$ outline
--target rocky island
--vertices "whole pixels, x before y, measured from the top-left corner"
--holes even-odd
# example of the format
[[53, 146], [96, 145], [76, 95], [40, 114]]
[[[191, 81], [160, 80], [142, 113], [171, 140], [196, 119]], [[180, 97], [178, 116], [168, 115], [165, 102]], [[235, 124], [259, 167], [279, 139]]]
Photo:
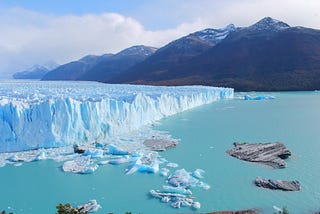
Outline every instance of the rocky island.
[[235, 142], [234, 144], [234, 148], [230, 150], [226, 151], [229, 155], [245, 161], [261, 163], [272, 167], [273, 168], [285, 168], [287, 163], [283, 160], [291, 156], [291, 152], [286, 148], [284, 144], [279, 142], [271, 143], [257, 143], [255, 144], [239, 142]]
[[295, 180], [291, 181], [280, 180], [264, 179], [266, 178], [257, 177], [254, 182], [256, 186], [265, 188], [281, 190], [286, 191], [298, 191], [301, 189], [299, 181]]

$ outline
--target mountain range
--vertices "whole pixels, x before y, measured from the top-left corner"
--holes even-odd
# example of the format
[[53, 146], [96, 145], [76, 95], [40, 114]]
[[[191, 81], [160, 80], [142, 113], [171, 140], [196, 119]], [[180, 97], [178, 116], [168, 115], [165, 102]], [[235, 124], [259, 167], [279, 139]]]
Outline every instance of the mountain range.
[[144, 46], [134, 46], [126, 49], [116, 54], [105, 54], [101, 56], [90, 55], [86, 56], [81, 59], [77, 61], [71, 62], [58, 67], [45, 75], [41, 80], [80, 80], [93, 81], [108, 82], [110, 78], [116, 75], [120, 75], [132, 66], [144, 60], [154, 53], [158, 49], [151, 47]]
[[231, 24], [221, 29], [207, 29], [189, 34], [170, 43], [158, 49], [144, 46], [134, 46], [115, 54], [107, 54], [100, 56], [94, 56], [90, 55], [76, 61], [62, 65], [44, 75], [43, 80], [91, 80], [109, 83], [123, 83], [157, 85], [206, 85], [232, 87], [239, 91], [248, 91], [311, 90], [320, 89], [320, 30], [301, 27], [292, 27], [281, 21], [267, 17], [250, 26], [246, 27], [237, 27]]
[[49, 61], [42, 65], [35, 65], [23, 71], [17, 72], [13, 74], [13, 78], [16, 79], [42, 79], [44, 75], [48, 73], [50, 71], [59, 66], [56, 62], [52, 61]]
[[166, 62], [171, 59], [171, 55], [159, 56], [158, 53], [167, 48], [176, 49], [173, 45], [182, 41], [180, 39], [160, 49], [151, 57], [126, 71], [126, 75], [120, 76], [116, 76], [109, 82], [116, 83], [147, 84], [158, 85], [192, 85], [196, 84], [228, 87], [232, 87], [239, 91], [268, 91], [301, 90], [314, 90], [320, 88], [320, 31], [301, 27], [291, 27], [287, 24], [277, 20], [267, 17], [249, 27], [239, 28], [229, 31], [227, 36], [207, 49], [190, 58], [185, 61], [181, 60], [164, 67], [162, 62]]

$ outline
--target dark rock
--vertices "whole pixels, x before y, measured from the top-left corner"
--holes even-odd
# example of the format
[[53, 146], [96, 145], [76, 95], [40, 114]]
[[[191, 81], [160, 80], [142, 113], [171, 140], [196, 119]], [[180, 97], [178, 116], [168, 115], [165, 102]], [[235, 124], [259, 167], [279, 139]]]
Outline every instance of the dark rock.
[[82, 147], [77, 144], [76, 143], [73, 147], [74, 149], [74, 153], [83, 154], [86, 150], [86, 148]]
[[254, 209], [250, 209], [248, 210], [231, 211], [224, 211], [210, 212], [206, 214], [258, 214], [258, 211]]
[[259, 177], [257, 177], [254, 182], [256, 186], [265, 188], [282, 190], [287, 191], [298, 191], [301, 189], [299, 181], [296, 180], [292, 181], [276, 180], [266, 179]]
[[145, 140], [143, 144], [151, 149], [151, 150], [156, 151], [165, 151], [169, 149], [178, 145], [178, 142], [170, 140], [164, 139], [147, 139], [149, 140]]
[[233, 149], [227, 151], [228, 154], [239, 159], [252, 162], [256, 162], [268, 165], [274, 168], [285, 168], [286, 166], [286, 162], [282, 159], [285, 159], [291, 156], [291, 152], [286, 148], [284, 144], [279, 142], [271, 143], [259, 143], [255, 144], [245, 143], [236, 142]]

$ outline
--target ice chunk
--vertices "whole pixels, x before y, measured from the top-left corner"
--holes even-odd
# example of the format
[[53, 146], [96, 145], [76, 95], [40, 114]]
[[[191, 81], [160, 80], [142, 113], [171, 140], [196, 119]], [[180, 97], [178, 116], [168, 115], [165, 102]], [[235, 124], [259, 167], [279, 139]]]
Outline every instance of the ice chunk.
[[83, 212], [93, 213], [98, 211], [101, 207], [97, 202], [96, 200], [91, 200], [86, 203], [77, 207], [77, 209], [82, 211]]
[[255, 96], [245, 95], [244, 98], [246, 100], [271, 100], [276, 98], [274, 96], [266, 95]]
[[108, 153], [114, 155], [128, 155], [128, 151], [120, 150], [122, 149], [116, 148], [118, 147], [112, 144], [110, 145], [108, 145]]
[[42, 148], [51, 148], [72, 145], [76, 142], [80, 145], [96, 142], [107, 141], [139, 129], [163, 118], [210, 102], [233, 97], [233, 89], [198, 86], [164, 87], [156, 86], [113, 85], [90, 82], [19, 82], [1, 81], [0, 98], [0, 152], [7, 152], [21, 151]]
[[167, 177], [170, 171], [169, 169], [165, 168], [161, 168], [159, 172], [160, 176]]
[[5, 160], [7, 160], [13, 162], [23, 162], [24, 160], [24, 159], [20, 157], [16, 154], [12, 155]]
[[196, 169], [192, 174], [192, 176], [199, 179], [203, 178], [203, 173], [204, 175], [205, 171], [201, 169]]
[[182, 188], [183, 187], [178, 187], [166, 186], [167, 185], [163, 186], [164, 193], [165, 192], [172, 193], [176, 193], [186, 195], [192, 195], [192, 192], [190, 190]]
[[102, 158], [104, 154], [104, 151], [100, 149], [88, 149], [90, 150], [86, 150], [83, 154], [85, 156], [90, 156], [92, 158]]
[[114, 157], [109, 160], [108, 159], [108, 163], [113, 165], [117, 165], [130, 162], [131, 159], [126, 155], [127, 156], [115, 157]]
[[181, 187], [186, 188], [197, 187], [195, 186], [201, 187], [205, 189], [209, 189], [210, 187], [209, 185], [190, 175], [191, 173], [188, 172], [184, 169], [180, 169], [171, 174], [168, 178], [168, 183], [176, 187]]
[[198, 202], [194, 202], [192, 206], [194, 209], [200, 209], [201, 208], [201, 204]]
[[34, 160], [36, 161], [43, 160], [47, 159], [47, 156], [45, 151], [41, 151], [35, 158]]
[[195, 186], [196, 186], [199, 181], [199, 180], [191, 176], [189, 172], [188, 172], [184, 169], [180, 169], [171, 174], [168, 178], [168, 183], [176, 187], [180, 187], [189, 188]]
[[139, 172], [148, 173], [157, 173], [159, 170], [159, 166], [160, 162], [158, 158], [159, 157], [157, 152], [151, 152], [147, 153], [142, 155], [144, 156], [139, 157], [134, 161], [132, 163], [130, 167], [127, 171], [126, 174], [131, 174], [137, 171]]
[[90, 174], [94, 172], [98, 167], [98, 165], [91, 162], [91, 158], [88, 156], [80, 156], [80, 157], [73, 159], [75, 160], [67, 161], [65, 162], [62, 167], [62, 170], [66, 172], [70, 172], [82, 174]]
[[168, 162], [167, 167], [177, 168], [179, 165], [176, 163], [169, 163]]

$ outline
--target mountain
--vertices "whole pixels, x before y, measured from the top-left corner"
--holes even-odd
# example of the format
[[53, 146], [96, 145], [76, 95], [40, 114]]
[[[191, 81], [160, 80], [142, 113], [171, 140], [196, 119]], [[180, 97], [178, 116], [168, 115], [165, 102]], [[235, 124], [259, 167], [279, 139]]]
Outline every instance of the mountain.
[[91, 68], [87, 70], [85, 74], [78, 78], [78, 80], [87, 80], [105, 82], [107, 81], [115, 75], [122, 75], [124, 71], [140, 62], [141, 62], [153, 54], [157, 49], [153, 47], [139, 46], [133, 46], [118, 53], [104, 60], [100, 60], [99, 62], [94, 64]]
[[174, 66], [187, 63], [191, 59], [196, 56], [206, 51], [219, 43], [230, 33], [236, 30], [236, 28], [232, 23], [224, 28], [220, 29], [210, 29], [210, 28], [190, 34], [186, 36], [176, 40], [157, 50], [153, 55], [149, 57], [145, 60], [137, 64], [126, 71], [126, 75], [117, 75], [104, 82], [113, 83], [117, 83], [128, 82], [137, 78], [144, 78], [146, 74], [152, 76], [156, 79], [161, 78], [161, 80], [167, 78], [163, 75]]
[[109, 79], [112, 75], [118, 74], [139, 62], [143, 61], [147, 57], [155, 52], [156, 49], [152, 47], [140, 46], [133, 46], [122, 51], [116, 54], [105, 54], [101, 56], [89, 55], [84, 57], [77, 61], [75, 61], [62, 65], [45, 75], [42, 80], [84, 80], [101, 81], [105, 81]]
[[[159, 69], [159, 59], [155, 58], [160, 49], [151, 57], [128, 71], [126, 77], [118, 77], [118, 79], [112, 79], [112, 82], [117, 83], [152, 84], [157, 85], [192, 85], [197, 84], [219, 86], [232, 87], [239, 91], [246, 91], [255, 90], [260, 91], [283, 90], [314, 90], [320, 88], [320, 31], [313, 29], [301, 27], [291, 27], [286, 23], [267, 17], [248, 27], [237, 28], [229, 33], [226, 37], [202, 52], [189, 57], [181, 63], [173, 63], [177, 58], [174, 53], [179, 53], [181, 52], [172, 50], [171, 58], [163, 62], [166, 63], [165, 69]], [[183, 48], [188, 50], [188, 45]], [[171, 64], [166, 64], [169, 60]]]
[[58, 66], [59, 65], [52, 61], [50, 61], [42, 65], [35, 65], [30, 68], [23, 71], [17, 72], [13, 74], [13, 78], [16, 79], [40, 79], [51, 70]]
[[80, 78], [83, 75], [98, 62], [106, 59], [112, 56], [112, 54], [106, 54], [101, 56], [89, 55], [86, 56], [77, 61], [74, 61], [60, 66], [45, 75], [42, 79], [43, 80], [76, 80]]

